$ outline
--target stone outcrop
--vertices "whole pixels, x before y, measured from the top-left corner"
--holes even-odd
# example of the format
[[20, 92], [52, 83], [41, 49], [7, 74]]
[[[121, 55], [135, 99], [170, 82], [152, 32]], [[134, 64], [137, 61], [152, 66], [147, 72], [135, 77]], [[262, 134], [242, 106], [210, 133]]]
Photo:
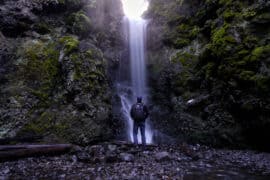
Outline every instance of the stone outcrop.
[[[115, 124], [112, 120], [111, 93], [111, 80], [108, 75], [109, 62], [115, 57], [108, 58], [108, 53], [104, 51], [107, 47], [112, 53], [121, 45], [120, 32], [117, 27], [121, 28], [120, 24], [122, 18], [120, 1], [106, 1], [61, 0], [33, 1], [24, 0], [14, 1], [4, 0], [0, 5], [0, 75], [0, 137], [43, 135], [46, 142], [70, 142], [78, 144], [88, 144], [92, 142], [112, 138]], [[107, 20], [97, 23], [95, 17], [99, 15]], [[100, 10], [100, 2], [107, 9]], [[110, 6], [113, 2], [115, 6]]]
[[150, 21], [148, 30], [149, 70], [151, 75], [149, 81], [152, 85], [154, 93], [152, 97], [153, 105], [152, 115], [155, 126], [166, 134], [181, 139], [187, 139], [191, 142], [197, 142], [224, 147], [248, 147], [270, 149], [269, 144], [264, 140], [270, 137], [269, 131], [270, 123], [270, 113], [269, 109], [270, 101], [269, 91], [270, 87], [269, 44], [269, 9], [270, 5], [268, 1], [231, 1], [215, 0], [205, 1], [201, 0], [193, 1], [181, 1], [173, 0], [165, 1], [158, 0], [150, 2], [150, 8], [146, 16]]

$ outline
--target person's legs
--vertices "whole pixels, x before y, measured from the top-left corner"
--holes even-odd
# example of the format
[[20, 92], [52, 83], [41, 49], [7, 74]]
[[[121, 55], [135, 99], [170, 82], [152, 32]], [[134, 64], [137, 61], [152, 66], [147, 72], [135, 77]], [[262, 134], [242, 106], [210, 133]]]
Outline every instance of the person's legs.
[[145, 122], [141, 122], [140, 125], [140, 130], [142, 138], [142, 145], [145, 146], [146, 144], [145, 130]]
[[134, 121], [133, 126], [133, 134], [134, 144], [137, 145], [138, 143], [137, 135], [138, 133], [138, 123]]

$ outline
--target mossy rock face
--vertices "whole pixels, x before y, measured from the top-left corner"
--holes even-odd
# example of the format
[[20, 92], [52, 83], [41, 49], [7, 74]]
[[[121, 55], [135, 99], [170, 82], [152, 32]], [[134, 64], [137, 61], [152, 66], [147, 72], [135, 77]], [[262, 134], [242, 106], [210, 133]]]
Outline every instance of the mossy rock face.
[[50, 33], [51, 31], [51, 29], [48, 24], [44, 23], [37, 23], [39, 24], [35, 24], [33, 28], [35, 31], [43, 35], [46, 34]]
[[[229, 144], [233, 145], [242, 144], [255, 147], [270, 148], [265, 142], [255, 142], [263, 138], [262, 133], [270, 139], [270, 133], [265, 130], [264, 125], [270, 126], [269, 108], [264, 109], [270, 105], [269, 88], [269, 72], [270, 67], [269, 62], [270, 51], [269, 46], [269, 3], [265, 1], [256, 2], [250, 1], [217, 0], [195, 1], [182, 1], [182, 6], [175, 2], [166, 7], [162, 1], [150, 2], [150, 8], [148, 13], [153, 13], [150, 28], [164, 29], [158, 35], [162, 38], [164, 45], [161, 49], [171, 53], [160, 69], [160, 76], [154, 79], [153, 96], [155, 106], [159, 107], [164, 113], [157, 112], [155, 124], [169, 132], [180, 138], [186, 134], [196, 142], [203, 142], [211, 144]], [[241, 104], [247, 104], [254, 101], [261, 105], [241, 108]], [[187, 10], [189, 6], [193, 7], [191, 14], [187, 15], [180, 10]], [[255, 130], [258, 135], [252, 143], [248, 134], [254, 134]], [[172, 16], [160, 11], [165, 8]], [[189, 48], [196, 47], [196, 53]], [[169, 122], [163, 123], [163, 119], [168, 119]], [[201, 100], [204, 96], [209, 98]], [[222, 129], [228, 129], [227, 133]], [[179, 13], [174, 15], [175, 10]], [[195, 6], [196, 2], [200, 5]], [[256, 129], [253, 128], [256, 123]]]
[[173, 90], [171, 92], [176, 95], [180, 95], [184, 93], [185, 93], [185, 89], [189, 89], [189, 91], [192, 91], [192, 88], [197, 85], [193, 73], [193, 66], [197, 63], [198, 59], [198, 57], [192, 54], [188, 53], [180, 53], [180, 52], [171, 58], [171, 62], [170, 66], [180, 67], [180, 69], [175, 68], [177, 69], [172, 68], [172, 70], [168, 70], [170, 73], [170, 82], [169, 82], [173, 88]]
[[256, 59], [259, 58], [265, 58], [269, 57], [270, 53], [270, 45], [266, 45], [268, 46], [263, 46], [255, 48], [252, 52], [251, 55], [255, 57]]
[[59, 41], [64, 47], [65, 54], [69, 54], [74, 51], [78, 50], [79, 42], [77, 38], [75, 37], [70, 36], [67, 36], [60, 38]]
[[67, 25], [68, 25], [71, 32], [77, 35], [82, 36], [87, 36], [91, 30], [92, 26], [91, 24], [91, 20], [89, 18], [83, 11], [79, 11], [79, 12], [74, 13], [70, 15], [67, 19]]
[[52, 13], [56, 14], [65, 12], [66, 11], [73, 12], [77, 10], [81, 9], [84, 4], [84, 1], [82, 0], [48, 0], [38, 1], [34, 0], [33, 3], [35, 3], [37, 7], [40, 6], [42, 7], [40, 8], [35, 8], [35, 11], [44, 13], [48, 13], [48, 14]]
[[[75, 115], [73, 110], [65, 107], [61, 107], [56, 110], [50, 109], [42, 113], [34, 119], [30, 121], [24, 126], [20, 130], [17, 134], [17, 136], [45, 136], [46, 141], [69, 142], [76, 144], [84, 145], [94, 140], [105, 138], [105, 134], [109, 134], [109, 132], [104, 132], [104, 128], [106, 128], [106, 124], [98, 120], [93, 120], [83, 116], [79, 111]], [[49, 136], [53, 136], [55, 139], [48, 139]], [[103, 114], [106, 115], [106, 113], [104, 110]]]
[[238, 14], [230, 10], [229, 11], [225, 11], [223, 15], [224, 19], [228, 22], [232, 21], [234, 18], [234, 16], [235, 18]]
[[56, 44], [53, 42], [31, 41], [27, 41], [23, 46], [23, 51], [18, 53], [23, 59], [18, 63], [21, 67], [19, 73], [19, 78], [21, 78], [27, 86], [31, 87], [31, 92], [43, 101], [46, 102], [51, 94], [54, 87], [59, 80], [60, 76], [60, 65], [58, 61], [59, 56], [59, 52], [56, 48]]
[[59, 0], [57, 1], [61, 4], [64, 4], [70, 6], [77, 6], [81, 4], [82, 2], [82, 0]]
[[185, 39], [179, 38], [180, 39], [176, 39], [173, 43], [174, 47], [179, 48], [181, 48], [187, 46], [190, 42], [190, 40], [189, 39]]
[[32, 108], [28, 111], [27, 116], [28, 121], [18, 130], [17, 136], [42, 135], [42, 136], [53, 135], [59, 142], [70, 142], [78, 144], [86, 144], [97, 138], [107, 138], [111, 132], [108, 128], [108, 121], [111, 115], [110, 94], [108, 91], [108, 81], [106, 77], [106, 64], [102, 52], [97, 48], [91, 48], [84, 51], [79, 51], [79, 42], [76, 36], [63, 36], [54, 41], [29, 40], [23, 44], [23, 48], [18, 50], [18, 55], [20, 58], [17, 63], [20, 67], [18, 74], [20, 80], [27, 89], [27, 92], [36, 102]]
[[166, 32], [165, 37], [163, 40], [166, 44], [178, 49], [179, 49], [186, 46], [190, 44], [192, 40], [194, 40], [198, 35], [200, 31], [200, 29], [199, 27], [195, 25], [194, 27], [193, 25], [191, 26], [183, 23], [173, 29], [170, 29]]
[[242, 15], [244, 19], [249, 20], [256, 16], [257, 12], [251, 8], [247, 9], [245, 9], [243, 10], [243, 14]]
[[67, 128], [66, 125], [58, 123], [56, 125], [55, 118], [55, 113], [49, 112], [42, 112], [39, 117], [32, 122], [29, 123], [24, 126], [21, 130], [18, 135], [23, 135], [27, 134], [32, 135], [43, 135], [50, 132], [59, 133], [60, 133], [63, 131]]
[[[6, 0], [1, 2], [0, 15], [1, 19], [0, 46], [0, 65], [0, 95], [0, 138], [27, 135], [42, 135], [46, 138], [53, 136], [62, 142], [68, 142], [85, 145], [91, 141], [112, 136], [111, 116], [111, 87], [109, 87], [107, 60], [115, 58], [110, 54], [118, 54], [121, 45], [122, 49], [121, 35], [118, 26], [122, 16], [121, 9], [121, 1], [107, 1], [61, 0], [48, 0], [18, 1]], [[90, 13], [84, 5], [93, 5]], [[103, 47], [110, 48], [103, 56]], [[99, 20], [105, 17], [104, 26]], [[93, 22], [88, 17], [96, 17]], [[101, 4], [105, 11], [100, 11]]]
[[256, 16], [252, 19], [252, 22], [258, 24], [263, 24], [261, 25], [266, 24], [267, 25], [268, 24], [269, 26], [270, 22], [270, 13], [269, 12], [267, 13], [260, 14]]

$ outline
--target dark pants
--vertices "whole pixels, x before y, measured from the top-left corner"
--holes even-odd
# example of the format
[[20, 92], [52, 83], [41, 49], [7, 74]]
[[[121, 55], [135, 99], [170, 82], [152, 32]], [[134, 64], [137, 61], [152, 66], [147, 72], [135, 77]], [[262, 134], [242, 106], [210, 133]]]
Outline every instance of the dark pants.
[[146, 144], [145, 131], [145, 121], [141, 122], [138, 122], [134, 121], [133, 132], [134, 144], [136, 144], [137, 146], [138, 142], [137, 136], [138, 132], [138, 129], [140, 129], [142, 140], [142, 144], [144, 145]]

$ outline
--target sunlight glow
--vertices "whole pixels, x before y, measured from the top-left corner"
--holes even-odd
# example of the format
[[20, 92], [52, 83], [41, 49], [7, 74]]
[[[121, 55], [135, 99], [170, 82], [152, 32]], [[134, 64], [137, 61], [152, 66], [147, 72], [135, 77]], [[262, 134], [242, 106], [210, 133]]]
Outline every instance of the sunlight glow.
[[122, 0], [123, 7], [125, 15], [129, 18], [137, 19], [141, 17], [143, 14], [148, 8], [149, 4], [148, 0]]

